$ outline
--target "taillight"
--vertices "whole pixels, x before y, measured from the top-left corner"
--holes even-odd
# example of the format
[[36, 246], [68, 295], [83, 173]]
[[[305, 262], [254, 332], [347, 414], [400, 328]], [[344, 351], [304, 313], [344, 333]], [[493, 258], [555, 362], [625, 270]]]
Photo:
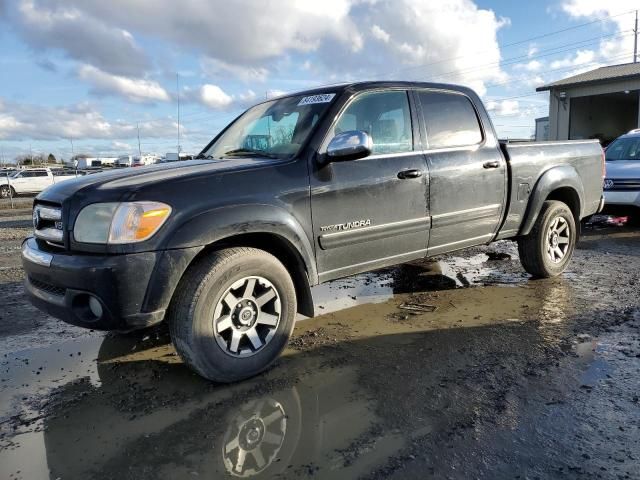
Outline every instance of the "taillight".
[[604, 149], [602, 149], [602, 178], [604, 179], [606, 176], [606, 153]]

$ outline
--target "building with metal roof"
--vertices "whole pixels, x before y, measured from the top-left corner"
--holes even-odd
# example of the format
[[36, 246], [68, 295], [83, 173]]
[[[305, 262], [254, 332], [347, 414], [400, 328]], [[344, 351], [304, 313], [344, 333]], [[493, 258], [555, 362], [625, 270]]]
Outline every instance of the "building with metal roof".
[[640, 128], [640, 62], [602, 67], [547, 84], [536, 89], [538, 91], [549, 91], [549, 140], [557, 140], [598, 138], [605, 144], [633, 128]]

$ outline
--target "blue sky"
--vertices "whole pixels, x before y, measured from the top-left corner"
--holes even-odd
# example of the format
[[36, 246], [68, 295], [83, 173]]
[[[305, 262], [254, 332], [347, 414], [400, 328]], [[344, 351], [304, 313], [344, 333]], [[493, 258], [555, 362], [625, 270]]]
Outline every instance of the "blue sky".
[[529, 138], [536, 117], [547, 115], [547, 93], [534, 94], [536, 86], [604, 65], [632, 62], [634, 8], [640, 7], [638, 0], [580, 0], [520, 2], [501, 0], [452, 0], [445, 2], [409, 0], [274, 0], [268, 3], [260, 0], [185, 0], [177, 3], [171, 0], [0, 0], [0, 152], [7, 160], [30, 151], [70, 158], [72, 139], [75, 153], [110, 155], [137, 153], [137, 130], [139, 126], [143, 153], [175, 152], [177, 148], [177, 95], [181, 97], [182, 150], [194, 154], [220, 129], [247, 106], [263, 98], [318, 85], [351, 80], [398, 79], [459, 83], [471, 86], [482, 95], [501, 137]]

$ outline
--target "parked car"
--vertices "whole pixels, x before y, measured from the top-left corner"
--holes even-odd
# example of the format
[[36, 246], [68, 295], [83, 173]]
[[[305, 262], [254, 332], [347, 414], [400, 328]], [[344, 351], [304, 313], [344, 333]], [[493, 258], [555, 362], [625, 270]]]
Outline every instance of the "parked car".
[[121, 156], [117, 158], [114, 164], [115, 168], [133, 167], [134, 158], [132, 155], [128, 155], [124, 156]]
[[[266, 101], [246, 110], [201, 151], [199, 160], [169, 163], [127, 172], [115, 171], [53, 186], [38, 196], [34, 203], [35, 233], [22, 244], [26, 292], [36, 306], [70, 323], [94, 329], [129, 330], [167, 320], [174, 345], [185, 363], [206, 378], [227, 383], [252, 376], [268, 367], [288, 343], [297, 313], [314, 316], [311, 285], [370, 270], [502, 239], [517, 240], [522, 266], [535, 277], [552, 277], [564, 271], [574, 251], [581, 219], [602, 209], [604, 154], [597, 140], [500, 144], [483, 104], [473, 90], [452, 85], [400, 82], [371, 82], [321, 88]], [[264, 149], [247, 148], [247, 137], [269, 135]]]
[[604, 181], [605, 205], [604, 212], [616, 215], [628, 215], [630, 223], [640, 226], [640, 129], [635, 129], [613, 141], [606, 149], [606, 177]]
[[17, 195], [39, 193], [51, 185], [57, 183], [84, 175], [82, 172], [77, 172], [73, 170], [61, 169], [39, 168], [33, 168], [31, 169], [26, 169], [15, 172], [11, 177], [0, 176], [0, 197], [5, 198]]
[[157, 163], [158, 158], [156, 156], [152, 155], [143, 155], [141, 156], [134, 156], [133, 158], [132, 167], [137, 167], [141, 166], [150, 165]]

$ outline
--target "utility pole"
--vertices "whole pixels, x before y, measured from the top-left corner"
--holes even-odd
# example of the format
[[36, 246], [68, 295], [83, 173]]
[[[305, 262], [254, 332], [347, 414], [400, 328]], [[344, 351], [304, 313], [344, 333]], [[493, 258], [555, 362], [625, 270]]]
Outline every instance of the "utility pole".
[[638, 10], [636, 10], [635, 13], [635, 26], [633, 31], [634, 33], [634, 46], [633, 63], [637, 63], [637, 57], [638, 37]]
[[137, 134], [138, 142], [139, 154], [140, 158], [142, 157], [141, 152], [140, 135], [139, 127], [139, 123], [137, 123]]
[[179, 73], [176, 73], [176, 78], [177, 100], [177, 118], [178, 136], [178, 140], [177, 151], [179, 157], [179, 155], [181, 150], [180, 141], [180, 100], [179, 79]]

